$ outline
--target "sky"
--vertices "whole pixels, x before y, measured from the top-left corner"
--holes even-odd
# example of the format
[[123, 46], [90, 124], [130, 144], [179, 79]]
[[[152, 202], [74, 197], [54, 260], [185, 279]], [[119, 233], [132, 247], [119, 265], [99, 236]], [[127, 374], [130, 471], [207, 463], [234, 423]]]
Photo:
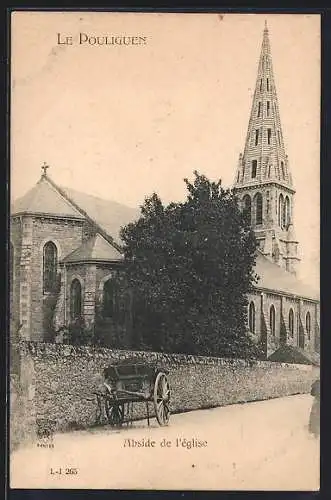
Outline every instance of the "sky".
[[[284, 138], [295, 189], [294, 222], [302, 260], [298, 277], [319, 289], [320, 82], [320, 16], [299, 14], [207, 14], [52, 12], [14, 12], [12, 16], [11, 91], [11, 197], [16, 200], [39, 180], [43, 161], [50, 165], [48, 173], [57, 184], [135, 207], [140, 206], [147, 195], [157, 192], [165, 203], [183, 199], [186, 192], [183, 178], [193, 179], [193, 171], [197, 170], [212, 180], [222, 179], [224, 186], [230, 187], [234, 180], [239, 154], [243, 151], [256, 77], [265, 19], [268, 23], [274, 72]], [[84, 40], [107, 35], [145, 40], [138, 45], [93, 45]], [[71, 44], [58, 44], [71, 36]]]

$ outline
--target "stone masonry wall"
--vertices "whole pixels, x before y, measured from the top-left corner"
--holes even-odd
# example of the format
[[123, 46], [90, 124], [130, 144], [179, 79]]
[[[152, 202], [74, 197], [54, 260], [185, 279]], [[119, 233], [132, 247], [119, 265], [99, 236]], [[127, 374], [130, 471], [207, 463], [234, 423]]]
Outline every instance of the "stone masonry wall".
[[[262, 292], [258, 289], [248, 295], [248, 304], [253, 300], [255, 307], [255, 334], [260, 340], [263, 335], [263, 327], [265, 324], [267, 336], [266, 357], [271, 355], [281, 344], [281, 337], [283, 332], [285, 343], [292, 346], [299, 346], [299, 333], [300, 327], [304, 338], [304, 349], [312, 353], [316, 351], [317, 338], [319, 334], [319, 306], [314, 300], [303, 299], [299, 297], [283, 296], [279, 294], [266, 291]], [[270, 309], [272, 304], [275, 309], [275, 335], [271, 336], [270, 323]], [[294, 327], [293, 336], [290, 335], [289, 324], [289, 312], [291, 308], [293, 310], [294, 318]], [[310, 337], [306, 329], [306, 315], [309, 311], [311, 320], [311, 328]], [[262, 315], [261, 312], [261, 300], [262, 302]]]
[[20, 318], [20, 305], [19, 301], [20, 297], [20, 268], [22, 235], [21, 224], [20, 218], [13, 218], [10, 223], [10, 242], [12, 246], [10, 250], [14, 253], [11, 257], [13, 260], [13, 281], [10, 285], [10, 314], [12, 322], [14, 327], [18, 327]]
[[[21, 363], [21, 378], [23, 386], [25, 406], [29, 411], [25, 417], [29, 422], [30, 436], [33, 436], [33, 421], [36, 426], [36, 419], [45, 419], [52, 422], [56, 431], [87, 427], [95, 425], [97, 406], [93, 391], [99, 389], [102, 382], [102, 371], [108, 365], [134, 356], [145, 362], [154, 362], [169, 369], [169, 378], [172, 393], [171, 406], [172, 412], [179, 412], [284, 396], [294, 394], [309, 392], [312, 381], [318, 376], [318, 370], [308, 365], [293, 365], [263, 361], [251, 362], [247, 361], [150, 352], [135, 352], [114, 350], [84, 346], [61, 345], [31, 342], [22, 342], [19, 347]], [[135, 408], [134, 417], [145, 417], [146, 413], [145, 405], [139, 403]], [[150, 410], [153, 415], [153, 405], [150, 403]], [[15, 420], [15, 413], [11, 418]]]
[[80, 246], [82, 239], [82, 228], [83, 222], [79, 220], [59, 219], [54, 219], [35, 217], [33, 220], [33, 243], [31, 259], [31, 309], [33, 312], [33, 323], [31, 326], [31, 340], [44, 340], [44, 337], [40, 337], [40, 333], [45, 331], [45, 327], [44, 320], [49, 299], [49, 294], [43, 294], [43, 284], [42, 280], [43, 270], [43, 246], [48, 241], [52, 241], [57, 247], [59, 261], [71, 252]]

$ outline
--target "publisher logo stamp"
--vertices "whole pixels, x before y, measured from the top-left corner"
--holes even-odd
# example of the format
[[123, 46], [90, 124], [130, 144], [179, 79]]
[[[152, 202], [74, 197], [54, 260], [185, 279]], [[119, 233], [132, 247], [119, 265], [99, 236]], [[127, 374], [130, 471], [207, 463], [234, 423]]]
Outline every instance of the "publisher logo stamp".
[[37, 419], [36, 422], [37, 446], [37, 447], [42, 448], [54, 448], [54, 434], [56, 426], [56, 421], [48, 419]]

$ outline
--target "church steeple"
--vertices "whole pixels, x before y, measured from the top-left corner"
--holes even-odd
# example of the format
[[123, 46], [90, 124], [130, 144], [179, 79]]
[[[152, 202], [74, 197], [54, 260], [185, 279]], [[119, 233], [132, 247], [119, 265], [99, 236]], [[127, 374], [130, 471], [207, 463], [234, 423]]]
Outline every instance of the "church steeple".
[[292, 189], [292, 183], [281, 125], [277, 95], [273, 69], [269, 36], [267, 25], [265, 25], [259, 62], [255, 89], [242, 161], [238, 166], [235, 187], [250, 184], [257, 184], [263, 182], [276, 182]]
[[288, 233], [288, 229], [293, 227], [293, 198], [294, 192], [292, 179], [285, 147], [282, 129], [272, 61], [268, 27], [265, 21], [255, 88], [243, 155], [240, 153], [235, 180], [233, 187], [240, 199], [245, 210], [249, 214], [261, 250], [273, 260], [291, 272], [295, 272], [296, 265], [299, 260], [297, 256], [297, 242], [293, 240], [293, 230]]

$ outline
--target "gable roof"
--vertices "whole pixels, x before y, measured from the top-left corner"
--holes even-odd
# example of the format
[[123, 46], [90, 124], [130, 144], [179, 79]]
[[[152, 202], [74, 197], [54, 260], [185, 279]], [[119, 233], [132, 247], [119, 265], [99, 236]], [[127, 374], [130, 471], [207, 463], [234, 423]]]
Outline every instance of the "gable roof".
[[61, 188], [70, 199], [87, 213], [107, 234], [112, 236], [115, 241], [121, 245], [121, 241], [119, 235], [121, 227], [122, 227], [138, 218], [140, 214], [140, 210], [136, 208], [132, 208], [113, 201], [107, 200], [64, 187]]
[[96, 234], [86, 241], [79, 247], [64, 258], [62, 262], [66, 263], [89, 262], [121, 261], [123, 257], [121, 253], [117, 250], [99, 234]]
[[255, 287], [277, 291], [318, 301], [319, 300], [319, 296], [318, 292], [303, 282], [299, 280], [296, 276], [282, 268], [278, 265], [272, 262], [258, 250], [256, 259], [255, 272], [260, 277]]
[[27, 192], [24, 196], [13, 203], [11, 209], [11, 215], [36, 214], [54, 216], [75, 218], [88, 221], [97, 226], [97, 230], [105, 239], [111, 243], [119, 250], [121, 245], [120, 234], [120, 229], [124, 226], [138, 218], [140, 210], [126, 206], [116, 202], [89, 195], [64, 187], [58, 186], [49, 176], [44, 174], [35, 186]]
[[12, 204], [11, 211], [11, 215], [27, 214], [54, 215], [62, 217], [67, 217], [80, 219], [84, 219], [83, 215], [67, 200], [66, 200], [52, 184], [46, 181], [46, 177], [43, 176], [32, 189], [31, 189], [22, 197], [18, 199]]

